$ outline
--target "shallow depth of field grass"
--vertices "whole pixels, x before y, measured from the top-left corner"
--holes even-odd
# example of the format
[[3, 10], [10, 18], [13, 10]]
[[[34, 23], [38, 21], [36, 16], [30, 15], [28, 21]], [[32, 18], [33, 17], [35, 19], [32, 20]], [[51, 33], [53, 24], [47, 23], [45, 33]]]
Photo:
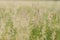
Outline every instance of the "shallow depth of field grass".
[[[21, 2], [13, 2], [15, 3], [11, 2], [12, 3], [8, 2], [4, 2], [6, 3], [1, 2], [0, 5], [0, 40], [60, 40], [60, 6], [59, 2], [23, 2], [25, 3]], [[4, 5], [1, 5], [2, 4]]]

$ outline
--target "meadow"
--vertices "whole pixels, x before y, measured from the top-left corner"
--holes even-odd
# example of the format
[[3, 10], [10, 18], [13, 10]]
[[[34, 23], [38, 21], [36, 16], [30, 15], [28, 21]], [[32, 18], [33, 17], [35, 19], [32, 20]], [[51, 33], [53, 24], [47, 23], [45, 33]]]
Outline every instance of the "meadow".
[[0, 1], [0, 40], [60, 40], [60, 2], [56, 1], [47, 1], [49, 2], [45, 1], [27, 1], [29, 2], [25, 1]]

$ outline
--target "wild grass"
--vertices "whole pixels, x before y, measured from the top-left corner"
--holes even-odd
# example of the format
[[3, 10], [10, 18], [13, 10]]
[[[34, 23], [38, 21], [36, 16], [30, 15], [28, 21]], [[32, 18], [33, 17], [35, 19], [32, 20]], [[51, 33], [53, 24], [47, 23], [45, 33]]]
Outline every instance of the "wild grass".
[[[16, 8], [16, 9], [13, 7], [9, 7], [8, 5], [8, 9], [6, 6], [6, 8], [2, 7], [0, 9], [0, 40], [60, 40], [60, 12], [58, 8], [56, 7], [49, 7], [49, 4], [48, 6], [38, 5], [40, 7], [35, 6], [35, 4], [32, 5], [31, 3], [32, 6], [25, 5], [27, 6], [23, 5], [24, 6], [21, 5]], [[46, 4], [45, 3], [45, 5], [46, 5]], [[50, 6], [51, 6], [51, 5], [50, 4]], [[55, 5], [54, 4], [54, 6], [55, 6]], [[59, 6], [59, 5], [58, 4], [58, 6]]]

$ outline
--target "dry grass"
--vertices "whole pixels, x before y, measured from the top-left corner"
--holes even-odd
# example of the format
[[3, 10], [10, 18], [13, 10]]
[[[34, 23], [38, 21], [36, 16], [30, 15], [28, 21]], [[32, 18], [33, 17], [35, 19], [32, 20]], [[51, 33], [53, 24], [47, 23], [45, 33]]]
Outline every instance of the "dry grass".
[[17, 1], [18, 2], [14, 1], [16, 2], [12, 1], [7, 2], [9, 1], [0, 1], [0, 40], [60, 40], [60, 3], [59, 5], [60, 2], [43, 2], [45, 1], [41, 2], [35, 1], [36, 2], [30, 1], [31, 2], [27, 1], [29, 2], [25, 1], [26, 2], [22, 1], [19, 2]]

